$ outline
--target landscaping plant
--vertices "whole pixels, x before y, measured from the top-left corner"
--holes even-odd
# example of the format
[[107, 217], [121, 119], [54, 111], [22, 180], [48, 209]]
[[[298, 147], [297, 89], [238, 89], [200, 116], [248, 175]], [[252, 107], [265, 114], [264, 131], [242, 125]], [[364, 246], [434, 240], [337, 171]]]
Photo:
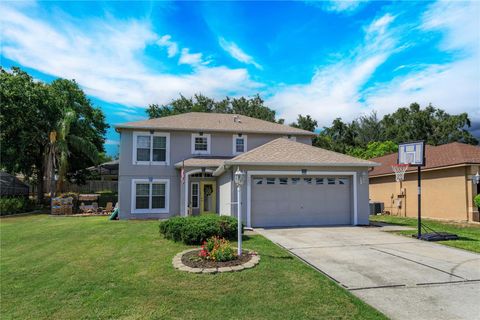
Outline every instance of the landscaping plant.
[[235, 218], [226, 216], [220, 216], [213, 214], [184, 217], [173, 217], [161, 222], [159, 228], [160, 233], [167, 239], [178, 241], [182, 241], [186, 244], [192, 245], [201, 244], [208, 239], [215, 236], [231, 240], [237, 238], [237, 221]]
[[224, 261], [230, 261], [236, 259], [237, 255], [234, 248], [231, 246], [229, 241], [223, 238], [218, 237], [214, 236], [205, 241], [202, 246], [199, 255], [201, 257], [204, 259], [223, 262]]
[[474, 201], [475, 205], [480, 208], [480, 194], [479, 194], [475, 196]]
[[2, 216], [28, 212], [34, 210], [34, 203], [30, 199], [23, 197], [0, 197], [0, 215]]

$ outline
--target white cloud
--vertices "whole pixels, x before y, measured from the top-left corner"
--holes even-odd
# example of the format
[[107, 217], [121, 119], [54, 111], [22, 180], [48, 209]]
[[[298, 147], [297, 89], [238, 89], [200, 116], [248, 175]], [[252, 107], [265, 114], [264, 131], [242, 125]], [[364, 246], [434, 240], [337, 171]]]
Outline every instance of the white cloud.
[[339, 0], [321, 1], [317, 1], [313, 0], [311, 1], [305, 1], [308, 3], [316, 6], [320, 6], [323, 10], [332, 12], [341, 13], [352, 13], [358, 10], [362, 5], [369, 0]]
[[105, 145], [119, 145], [119, 141], [118, 140], [108, 139], [105, 141]]
[[[77, 80], [87, 94], [108, 102], [117, 103], [128, 106], [143, 107], [151, 103], [167, 103], [182, 93], [188, 96], [200, 92], [213, 97], [220, 98], [226, 95], [249, 95], [261, 85], [251, 79], [246, 69], [233, 69], [223, 66], [208, 66], [201, 64], [189, 72], [181, 74], [173, 74], [153, 70], [143, 61], [146, 46], [157, 45], [161, 37], [152, 31], [150, 21], [134, 20], [117, 20], [112, 18], [83, 20], [81, 22], [61, 12], [56, 11], [41, 19], [35, 7], [29, 7], [30, 10], [20, 10], [4, 2], [0, 7], [0, 21], [2, 28], [2, 55], [27, 67], [32, 68], [49, 75]], [[163, 38], [163, 42], [172, 40]]]
[[[450, 55], [452, 61], [440, 64], [428, 64], [424, 62], [412, 65], [401, 65], [391, 72], [392, 79], [384, 83], [375, 83], [366, 88], [367, 82], [372, 80], [375, 72], [388, 58], [410, 46], [418, 44], [405, 37], [405, 29], [394, 27], [395, 16], [387, 14], [375, 20], [364, 28], [365, 34], [363, 42], [352, 53], [316, 70], [310, 83], [284, 86], [275, 91], [267, 101], [270, 106], [278, 107], [280, 116], [290, 121], [295, 120], [298, 114], [309, 114], [317, 120], [321, 126], [330, 125], [333, 118], [340, 117], [348, 121], [372, 110], [377, 110], [380, 116], [394, 111], [399, 107], [407, 106], [414, 101], [424, 106], [430, 103], [453, 114], [468, 112], [472, 121], [480, 121], [480, 2], [437, 2], [430, 6], [424, 14], [422, 19], [416, 28], [426, 38], [431, 38], [433, 32], [443, 37], [438, 50], [443, 50], [445, 55]], [[415, 28], [413, 24], [407, 28]]]
[[178, 44], [172, 41], [171, 40], [171, 36], [169, 35], [163, 35], [157, 42], [157, 44], [162, 47], [166, 47], [168, 56], [170, 58], [174, 57], [178, 52]]
[[246, 64], [250, 64], [254, 66], [258, 69], [262, 69], [261, 65], [254, 61], [253, 57], [247, 54], [233, 42], [230, 42], [226, 40], [222, 37], [219, 38], [219, 43], [222, 49], [223, 49], [228, 53], [235, 59], [241, 62]]
[[353, 53], [329, 65], [323, 66], [316, 71], [310, 83], [285, 86], [276, 91], [268, 101], [269, 105], [278, 107], [280, 115], [289, 122], [295, 120], [298, 114], [309, 114], [318, 120], [320, 126], [329, 125], [334, 118], [341, 117], [349, 121], [360, 114], [362, 105], [360, 101], [362, 87], [371, 77], [378, 67], [384, 63], [388, 57], [398, 50], [396, 38], [387, 29], [389, 24], [394, 20], [393, 16], [387, 14], [375, 20], [365, 28], [365, 34], [364, 43], [355, 49]]
[[195, 66], [201, 64], [202, 62], [202, 54], [200, 53], [190, 53], [188, 48], [183, 48], [181, 54], [178, 64], [186, 64]]
[[391, 112], [398, 107], [407, 105], [414, 101], [424, 105], [430, 103], [451, 113], [468, 112], [473, 121], [480, 121], [480, 2], [437, 2], [430, 6], [423, 16], [423, 20], [420, 29], [426, 32], [438, 32], [442, 34], [443, 38], [440, 44], [440, 49], [451, 53], [455, 59], [452, 62], [440, 65], [429, 65], [397, 78], [390, 83], [378, 85], [370, 89], [366, 95], [366, 103], [371, 108], [376, 108]]

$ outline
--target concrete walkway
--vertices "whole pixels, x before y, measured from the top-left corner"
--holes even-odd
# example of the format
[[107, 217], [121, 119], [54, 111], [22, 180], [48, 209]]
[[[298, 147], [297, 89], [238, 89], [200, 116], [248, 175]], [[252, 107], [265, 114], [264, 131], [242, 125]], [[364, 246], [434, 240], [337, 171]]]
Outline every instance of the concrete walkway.
[[[319, 227], [313, 228], [258, 229], [256, 231], [283, 247], [321, 272], [325, 274], [363, 300], [393, 319], [480, 319], [480, 255], [466, 251], [385, 232], [383, 227]], [[387, 231], [392, 231], [392, 227], [387, 227]]]

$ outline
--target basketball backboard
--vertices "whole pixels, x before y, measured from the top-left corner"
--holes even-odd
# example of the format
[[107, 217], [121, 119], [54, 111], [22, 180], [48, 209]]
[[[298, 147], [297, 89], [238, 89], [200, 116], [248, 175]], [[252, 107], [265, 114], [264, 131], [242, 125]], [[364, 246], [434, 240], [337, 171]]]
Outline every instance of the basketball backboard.
[[425, 145], [424, 141], [416, 141], [412, 142], [403, 143], [399, 144], [398, 155], [398, 164], [408, 164], [414, 166], [425, 166]]

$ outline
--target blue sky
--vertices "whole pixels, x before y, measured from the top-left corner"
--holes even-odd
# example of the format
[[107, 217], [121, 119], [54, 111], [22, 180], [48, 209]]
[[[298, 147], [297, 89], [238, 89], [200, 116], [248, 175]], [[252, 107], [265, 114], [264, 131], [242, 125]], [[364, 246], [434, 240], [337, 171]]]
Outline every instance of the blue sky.
[[[0, 4], [1, 42], [1, 63], [2, 67], [21, 66], [39, 80], [48, 81], [60, 77], [76, 80], [96, 105], [104, 110], [111, 125], [145, 118], [145, 107], [152, 103], [165, 104], [182, 94], [187, 96], [202, 93], [216, 98], [260, 94], [282, 119], [293, 121], [299, 113], [312, 115], [321, 126], [329, 125], [336, 116], [348, 121], [375, 109], [381, 116], [414, 101], [424, 105], [431, 103], [452, 113], [468, 112], [476, 124], [480, 123], [480, 2], [347, 1], [267, 2], [115, 2], [111, 1], [17, 2], [4, 1]], [[111, 155], [118, 151], [118, 135], [112, 128], [108, 133], [106, 147]]]

